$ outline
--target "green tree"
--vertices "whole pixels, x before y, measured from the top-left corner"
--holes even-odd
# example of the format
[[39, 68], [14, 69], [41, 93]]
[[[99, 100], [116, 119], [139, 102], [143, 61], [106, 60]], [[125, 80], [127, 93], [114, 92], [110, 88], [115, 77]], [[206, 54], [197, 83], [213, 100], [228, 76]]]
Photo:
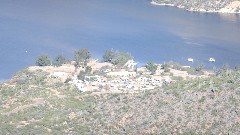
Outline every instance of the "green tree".
[[54, 60], [53, 65], [58, 67], [63, 65], [64, 64], [65, 64], [70, 61], [65, 57], [62, 55], [58, 55]]
[[165, 70], [163, 71], [166, 72], [170, 72], [170, 68], [169, 70], [170, 65], [167, 63], [165, 63], [161, 65], [161, 69]]
[[125, 65], [127, 61], [133, 59], [133, 58], [130, 53], [126, 53], [113, 50], [108, 50], [108, 52], [107, 50], [103, 56], [103, 60], [106, 62], [109, 62], [119, 67], [121, 67]]
[[112, 62], [113, 59], [117, 56], [117, 52], [113, 50], [107, 50], [103, 56], [103, 60], [106, 62]]
[[112, 59], [112, 64], [117, 65], [115, 66], [121, 67], [125, 65], [127, 61], [133, 59], [131, 55], [132, 54], [120, 52], [116, 57]]
[[42, 55], [38, 57], [36, 61], [36, 65], [39, 66], [50, 66], [51, 64], [51, 60], [49, 56], [47, 55]]
[[147, 70], [151, 72], [151, 74], [155, 74], [158, 66], [156, 65], [151, 61], [150, 61], [146, 64], [145, 68], [146, 66]]
[[84, 48], [86, 49], [81, 49], [77, 51], [75, 51], [74, 55], [76, 63], [76, 67], [83, 66], [87, 65], [84, 63], [87, 63], [91, 57], [91, 55], [88, 49]]

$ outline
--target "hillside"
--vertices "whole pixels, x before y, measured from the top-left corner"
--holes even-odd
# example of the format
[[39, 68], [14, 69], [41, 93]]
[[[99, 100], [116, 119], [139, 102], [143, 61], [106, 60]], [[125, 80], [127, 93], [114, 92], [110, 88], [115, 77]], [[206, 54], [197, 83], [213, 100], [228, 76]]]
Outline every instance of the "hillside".
[[182, 80], [151, 91], [146, 91], [136, 94], [125, 93], [119, 94], [103, 94], [96, 92], [89, 92], [81, 93], [74, 87], [55, 78], [46, 77], [50, 74], [42, 70], [32, 71], [25, 69], [16, 74], [10, 81], [0, 84], [0, 134], [93, 134], [161, 134], [239, 134], [240, 130], [240, 71], [226, 70], [222, 71], [219, 75], [201, 79], [193, 80]]
[[238, 0], [152, 0], [152, 2], [150, 3], [157, 5], [165, 5], [176, 6], [176, 7], [185, 9], [189, 11], [207, 12], [211, 12], [228, 13], [240, 13], [240, 1]]

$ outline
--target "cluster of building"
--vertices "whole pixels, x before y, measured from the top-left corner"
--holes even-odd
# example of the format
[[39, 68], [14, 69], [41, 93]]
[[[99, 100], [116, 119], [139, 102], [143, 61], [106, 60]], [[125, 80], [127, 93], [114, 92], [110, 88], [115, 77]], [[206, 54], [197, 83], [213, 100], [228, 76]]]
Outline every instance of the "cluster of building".
[[[135, 90], [148, 90], [153, 89], [156, 87], [161, 87], [163, 82], [162, 81], [160, 77], [159, 78], [157, 77], [154, 78], [150, 77], [145, 77], [137, 76], [136, 72], [134, 75], [131, 71], [128, 75], [120, 75], [121, 71], [117, 74], [113, 73], [114, 72], [109, 72], [109, 74], [113, 74], [114, 75], [100, 76], [96, 75], [92, 76], [85, 76], [85, 80], [83, 81], [78, 79], [77, 76], [72, 77], [71, 81], [69, 83], [75, 84], [81, 92], [92, 91], [116, 91]], [[123, 73], [126, 74], [127, 71]]]
[[[148, 90], [153, 89], [156, 87], [161, 87], [163, 82], [162, 81], [163, 78], [159, 77], [161, 76], [151, 76], [149, 72], [143, 67], [141, 67], [140, 71], [143, 71], [140, 73], [144, 73], [144, 75], [139, 75], [139, 73], [134, 70], [135, 67], [137, 63], [132, 60], [128, 61], [125, 65], [123, 69], [118, 69], [114, 66], [109, 63], [101, 63], [93, 60], [88, 63], [88, 66], [91, 66], [93, 74], [85, 76], [84, 80], [81, 80], [77, 77], [78, 73], [72, 74], [74, 73], [70, 73], [58, 71], [53, 72], [49, 75], [52, 77], [59, 78], [63, 80], [67, 79], [65, 78], [70, 78], [68, 83], [70, 83], [74, 85], [76, 85], [80, 92], [93, 91], [115, 91], [136, 90]], [[94, 74], [95, 71], [99, 71], [100, 70], [104, 70], [102, 75]], [[78, 71], [77, 72], [81, 72], [81, 69]], [[66, 65], [62, 65], [65, 66], [66, 68]]]
[[[74, 63], [68, 64], [64, 64], [63, 66], [59, 67], [47, 66], [49, 67], [31, 67], [32, 69], [36, 69], [40, 68], [45, 71], [50, 72], [50, 77], [58, 78], [65, 82], [68, 79], [67, 83], [73, 84], [78, 88], [80, 92], [93, 91], [107, 91], [111, 92], [116, 91], [131, 91], [146, 90], [150, 90], [159, 87], [168, 83], [171, 83], [172, 79], [169, 75], [161, 75], [164, 71], [159, 64], [157, 69], [156, 74], [152, 75], [145, 67], [140, 67], [136, 69], [136, 63], [132, 60], [128, 61], [123, 68], [119, 69], [109, 63], [103, 63], [96, 60], [91, 60], [88, 64], [92, 69], [92, 74], [84, 76], [84, 79], [79, 80], [78, 75], [80, 71], [84, 70], [84, 68], [80, 68], [76, 69], [74, 66]], [[187, 71], [182, 71], [171, 69], [172, 75], [175, 76], [179, 76], [183, 78], [190, 77], [194, 78], [195, 76], [188, 75]], [[96, 72], [101, 70], [103, 74], [97, 74]]]

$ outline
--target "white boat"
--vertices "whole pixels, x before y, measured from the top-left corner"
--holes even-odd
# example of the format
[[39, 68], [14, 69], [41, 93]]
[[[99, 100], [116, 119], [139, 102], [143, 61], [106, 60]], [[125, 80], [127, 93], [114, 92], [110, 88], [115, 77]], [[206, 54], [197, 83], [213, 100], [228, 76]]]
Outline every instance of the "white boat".
[[194, 61], [193, 58], [188, 58], [187, 61], [192, 62]]
[[215, 62], [215, 58], [209, 58], [209, 62]]

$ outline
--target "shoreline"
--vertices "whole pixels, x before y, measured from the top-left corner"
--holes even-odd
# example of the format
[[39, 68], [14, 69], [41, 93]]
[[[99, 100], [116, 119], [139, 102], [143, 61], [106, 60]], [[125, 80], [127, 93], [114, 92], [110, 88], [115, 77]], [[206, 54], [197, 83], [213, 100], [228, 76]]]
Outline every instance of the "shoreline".
[[181, 9], [183, 9], [190, 12], [194, 12], [207, 13], [215, 13], [230, 14], [240, 14], [240, 9], [238, 12], [232, 11], [229, 9], [225, 7], [220, 9], [221, 10], [210, 10], [208, 11], [204, 9], [196, 9], [192, 8], [188, 9], [183, 6], [184, 5], [179, 5], [177, 6], [173, 4], [159, 3], [158, 3], [154, 1], [149, 2], [153, 5], [160, 6], [164, 6], [175, 7]]
[[163, 3], [158, 3], [154, 1], [151, 1], [152, 6], [153, 5], [162, 6], [166, 6], [177, 7], [173, 4], [169, 4]]
[[3, 83], [9, 80], [10, 79], [0, 79], [0, 83]]

